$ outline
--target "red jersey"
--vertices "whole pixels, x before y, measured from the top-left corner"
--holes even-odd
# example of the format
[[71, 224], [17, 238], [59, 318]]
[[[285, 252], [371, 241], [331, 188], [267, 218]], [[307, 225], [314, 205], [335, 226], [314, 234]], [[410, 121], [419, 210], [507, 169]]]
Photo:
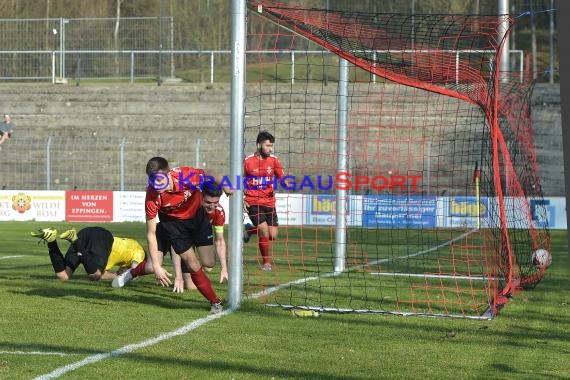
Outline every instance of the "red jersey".
[[279, 160], [276, 156], [272, 155], [264, 157], [257, 153], [247, 156], [244, 162], [244, 176], [246, 181], [246, 185], [244, 189], [245, 201], [250, 205], [258, 205], [268, 207], [275, 207], [275, 197], [273, 181], [277, 178], [279, 180], [286, 175]]
[[215, 207], [215, 211], [210, 214], [207, 214], [209, 222], [215, 227], [223, 227], [225, 224], [225, 212], [223, 207], [219, 204]]
[[168, 174], [171, 176], [174, 186], [172, 190], [159, 193], [150, 186], [147, 189], [145, 203], [145, 210], [147, 219], [154, 219], [159, 212], [177, 219], [189, 219], [194, 217], [201, 206], [202, 202], [202, 194], [200, 190], [201, 181], [205, 173], [202, 169], [196, 169], [188, 167], [178, 167], [170, 170]]

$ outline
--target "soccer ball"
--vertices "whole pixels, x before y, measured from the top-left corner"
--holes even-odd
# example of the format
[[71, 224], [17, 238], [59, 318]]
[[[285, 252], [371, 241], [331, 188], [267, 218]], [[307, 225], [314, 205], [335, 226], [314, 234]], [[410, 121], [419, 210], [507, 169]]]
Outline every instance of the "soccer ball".
[[552, 261], [552, 258], [548, 250], [542, 249], [538, 249], [533, 253], [532, 260], [533, 265], [539, 268], [544, 268], [549, 267]]

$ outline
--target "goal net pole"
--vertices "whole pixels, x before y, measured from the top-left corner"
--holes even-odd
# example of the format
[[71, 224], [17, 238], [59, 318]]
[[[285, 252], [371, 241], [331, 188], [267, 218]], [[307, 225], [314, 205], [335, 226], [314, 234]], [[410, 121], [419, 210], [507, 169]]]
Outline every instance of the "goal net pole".
[[[231, 129], [230, 148], [230, 177], [233, 181], [243, 176], [243, 158], [244, 118], [245, 82], [246, 23], [246, 0], [232, 0], [232, 70], [231, 93], [231, 118], [230, 125]], [[235, 191], [229, 202], [229, 259], [228, 302], [231, 309], [239, 308], [243, 287], [242, 270], [243, 192], [241, 186], [234, 186]]]
[[509, 0], [499, 0], [498, 5], [498, 11], [500, 24], [499, 29], [499, 39], [503, 40], [502, 49], [500, 55], [500, 78], [502, 82], [507, 82], [509, 77], [510, 67], [510, 59], [509, 55], [510, 47], [509, 39], [507, 35], [509, 27]]
[[[348, 172], [348, 123], [348, 99], [349, 67], [348, 62], [343, 59], [339, 59], [339, 73], [337, 107], [337, 173]], [[335, 254], [334, 271], [337, 273], [344, 271], [346, 266], [346, 239], [348, 219], [347, 214], [347, 200], [348, 190], [337, 188], [335, 192], [336, 194], [336, 203], [335, 224], [336, 228], [335, 235]]]

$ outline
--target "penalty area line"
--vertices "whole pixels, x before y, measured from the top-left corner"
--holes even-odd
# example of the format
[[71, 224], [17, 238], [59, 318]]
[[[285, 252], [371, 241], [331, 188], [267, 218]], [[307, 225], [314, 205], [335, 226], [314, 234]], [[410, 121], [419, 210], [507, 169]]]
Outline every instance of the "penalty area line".
[[[271, 294], [289, 286], [300, 284], [319, 279], [332, 277], [339, 274], [339, 272], [328, 272], [316, 276], [301, 278], [300, 279], [283, 284], [277, 285], [263, 290], [257, 293], [251, 295], [246, 299], [257, 299]], [[416, 257], [436, 250], [451, 244], [477, 231], [477, 229], [473, 229], [462, 234], [450, 240], [433, 247], [404, 256], [397, 257], [397, 259], [403, 259]], [[364, 264], [359, 264], [348, 268], [344, 271], [351, 271], [365, 267], [389, 261], [391, 259], [380, 259]]]
[[43, 380], [54, 379], [84, 366], [98, 362], [113, 357], [124, 355], [156, 344], [170, 339], [174, 337], [181, 336], [209, 322], [220, 318], [233, 312], [233, 310], [226, 310], [219, 314], [214, 314], [207, 317], [196, 320], [176, 330], [136, 343], [127, 345], [113, 351], [88, 356], [82, 360], [58, 368], [49, 373], [36, 377], [35, 380]]
[[[109, 352], [91, 355], [77, 362], [64, 366], [58, 368], [49, 373], [34, 378], [34, 380], [45, 380], [54, 379], [84, 366], [102, 361], [111, 357], [115, 357], [130, 353], [140, 349], [148, 347], [177, 336], [183, 335], [209, 322], [230, 314], [235, 310], [229, 309], [219, 314], [211, 315], [205, 318], [196, 320], [176, 330], [133, 344], [127, 345], [116, 350]], [[268, 289], [265, 291], [251, 295], [246, 299], [255, 299], [274, 292], [289, 285], [308, 281], [318, 279], [318, 277], [311, 277], [302, 279]]]
[[38, 355], [50, 355], [59, 356], [64, 357], [62, 356], [80, 355], [78, 354], [72, 353], [52, 352], [30, 351], [0, 351], [0, 354], [9, 355], [31, 355], [29, 356]]
[[[36, 377], [34, 380], [47, 380], [57, 378], [67, 373], [87, 365], [99, 362], [106, 359], [119, 356], [133, 352], [140, 349], [148, 347], [175, 337], [183, 335], [209, 322], [233, 313], [234, 310], [229, 309], [219, 314], [211, 315], [205, 318], [196, 320], [176, 330], [142, 341], [138, 343], [130, 344], [113, 351], [99, 354], [91, 355], [77, 362], [64, 366], [58, 368], [47, 374]], [[320, 275], [304, 278], [284, 284], [269, 288], [257, 293], [251, 295], [246, 299], [256, 299], [268, 295], [293, 284], [297, 284], [322, 278], [331, 277], [339, 273], [331, 272]], [[467, 232], [449, 241], [443, 243], [435, 247], [406, 256], [412, 257], [427, 253], [444, 246], [452, 243], [476, 231], [476, 229]], [[353, 269], [366, 266], [367, 265], [359, 265], [349, 268]], [[382, 260], [377, 260], [376, 263], [382, 262]]]

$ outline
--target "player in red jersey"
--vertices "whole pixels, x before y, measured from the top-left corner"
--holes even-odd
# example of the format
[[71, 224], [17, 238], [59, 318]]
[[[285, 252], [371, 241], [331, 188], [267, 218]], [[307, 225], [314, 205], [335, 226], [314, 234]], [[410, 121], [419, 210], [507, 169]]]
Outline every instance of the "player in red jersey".
[[[248, 241], [251, 234], [258, 234], [258, 245], [263, 261], [262, 270], [267, 271], [272, 270], [269, 254], [270, 246], [270, 241], [276, 240], [278, 236], [278, 219], [275, 206], [275, 191], [274, 181], [282, 179], [285, 175], [283, 168], [278, 158], [272, 154], [275, 140], [274, 136], [265, 130], [258, 134], [256, 142], [258, 150], [244, 160], [244, 177], [246, 181], [244, 188], [244, 203], [250, 219], [255, 227], [247, 224], [244, 241]], [[289, 187], [289, 182], [285, 181], [285, 185]]]
[[[204, 170], [187, 167], [179, 167], [170, 169], [167, 160], [161, 157], [153, 157], [147, 163], [146, 172], [149, 177], [149, 184], [146, 195], [145, 204], [148, 248], [157, 282], [164, 286], [171, 286], [170, 274], [160, 265], [158, 239], [164, 239], [180, 257], [190, 272], [191, 277], [198, 290], [211, 304], [211, 313], [218, 313], [222, 311], [221, 301], [217, 296], [197, 257], [194, 246], [201, 256], [209, 254], [201, 251], [213, 250], [213, 237], [211, 233], [211, 226], [202, 205], [202, 193], [200, 189], [208, 177], [213, 178], [213, 185], [221, 183], [222, 177], [218, 175], [208, 175]], [[162, 228], [157, 236], [157, 215]], [[229, 196], [233, 191], [224, 185], [223, 189]]]
[[[214, 232], [215, 246], [215, 250], [221, 265], [220, 279], [220, 283], [228, 279], [226, 256], [226, 244], [223, 233], [225, 221], [225, 213], [223, 207], [218, 203], [222, 194], [222, 190], [203, 185], [202, 190], [203, 195], [202, 207], [205, 211], [208, 219], [212, 226]], [[188, 289], [198, 289], [192, 281], [190, 272], [187, 268], [181, 261], [180, 256], [172, 252], [172, 257], [175, 273], [174, 292], [181, 293], [185, 287]], [[153, 273], [153, 266], [151, 260], [144, 259], [136, 268], [122, 274], [113, 280], [113, 287], [118, 288], [122, 287], [132, 279], [142, 275]], [[199, 250], [200, 257], [200, 261], [206, 271], [210, 271], [215, 264], [216, 258], [213, 250], [204, 247]], [[170, 242], [166, 239], [157, 240], [158, 250], [158, 262], [162, 265], [164, 255], [170, 251]], [[162, 223], [157, 223], [157, 236], [164, 236], [165, 232], [162, 228]]]

